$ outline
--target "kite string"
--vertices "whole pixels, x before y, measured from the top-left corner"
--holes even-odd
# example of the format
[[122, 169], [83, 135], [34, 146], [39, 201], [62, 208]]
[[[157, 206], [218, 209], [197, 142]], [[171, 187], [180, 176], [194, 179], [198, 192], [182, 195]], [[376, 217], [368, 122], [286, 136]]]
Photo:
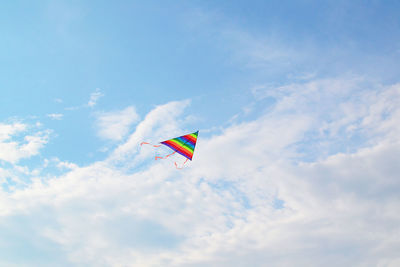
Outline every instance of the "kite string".
[[176, 168], [179, 169], [183, 169], [183, 167], [185, 164], [189, 159], [187, 158], [183, 164], [182, 163], [182, 167], [178, 167], [177, 163], [175, 161], [174, 163]]

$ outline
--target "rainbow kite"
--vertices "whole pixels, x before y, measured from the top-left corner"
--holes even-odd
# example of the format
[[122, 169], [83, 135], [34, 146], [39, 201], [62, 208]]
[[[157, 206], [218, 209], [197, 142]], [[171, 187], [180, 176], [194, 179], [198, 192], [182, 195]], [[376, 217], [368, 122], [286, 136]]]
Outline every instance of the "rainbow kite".
[[[185, 157], [186, 157], [186, 161], [182, 164], [185, 164], [188, 160], [192, 160], [194, 151], [196, 145], [198, 133], [199, 131], [193, 133], [185, 135], [175, 138], [160, 142], [160, 144], [164, 145], [174, 150], [174, 152], [163, 157], [157, 156], [155, 156], [155, 160], [168, 158], [170, 156], [176, 153], [178, 153]], [[144, 142], [143, 141], [140, 145], [146, 144], [151, 145], [150, 143]], [[159, 147], [162, 145], [152, 145], [154, 147]], [[176, 162], [175, 161], [175, 166], [179, 169], [178, 167]]]

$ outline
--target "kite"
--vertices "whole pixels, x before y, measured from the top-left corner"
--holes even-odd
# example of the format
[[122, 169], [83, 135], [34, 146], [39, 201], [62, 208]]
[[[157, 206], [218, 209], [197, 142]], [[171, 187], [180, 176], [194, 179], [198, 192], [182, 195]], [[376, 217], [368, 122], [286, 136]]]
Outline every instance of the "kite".
[[[145, 144], [147, 145], [151, 145], [154, 147], [159, 147], [162, 145], [164, 145], [168, 147], [174, 151], [174, 152], [163, 157], [157, 156], [155, 156], [155, 160], [161, 159], [165, 159], [172, 155], [176, 153], [178, 153], [186, 158], [186, 159], [182, 166], [189, 160], [192, 161], [193, 155], [195, 148], [197, 140], [198, 133], [199, 131], [193, 133], [185, 135], [164, 141], [160, 142], [160, 145], [153, 145], [147, 142], [143, 142], [140, 144], [141, 146]], [[180, 169], [177, 164], [175, 161], [175, 165], [177, 169]]]

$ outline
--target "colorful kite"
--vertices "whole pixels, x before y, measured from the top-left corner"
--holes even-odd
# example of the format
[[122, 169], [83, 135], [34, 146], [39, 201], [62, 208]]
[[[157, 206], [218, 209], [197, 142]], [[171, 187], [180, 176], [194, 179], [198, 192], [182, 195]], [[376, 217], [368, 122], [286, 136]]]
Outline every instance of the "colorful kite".
[[[180, 154], [186, 158], [185, 162], [182, 164], [185, 164], [188, 160], [192, 160], [194, 151], [196, 145], [198, 133], [199, 131], [193, 133], [185, 135], [175, 138], [160, 142], [160, 144], [164, 145], [174, 150], [174, 152], [163, 157], [157, 156], [155, 156], [155, 160], [161, 159], [165, 159], [172, 155], [176, 153]], [[146, 144], [151, 145], [154, 147], [159, 147], [162, 145], [153, 145], [149, 143], [143, 141], [140, 145]], [[175, 161], [175, 164], [176, 168], [180, 169], [177, 164]]]

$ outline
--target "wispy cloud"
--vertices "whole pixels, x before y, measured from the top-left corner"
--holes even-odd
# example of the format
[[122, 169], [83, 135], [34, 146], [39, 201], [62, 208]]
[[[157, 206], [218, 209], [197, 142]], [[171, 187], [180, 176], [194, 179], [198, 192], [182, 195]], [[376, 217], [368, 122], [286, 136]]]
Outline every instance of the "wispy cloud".
[[101, 97], [105, 96], [104, 95], [99, 88], [96, 88], [96, 90], [90, 94], [89, 101], [85, 104], [74, 106], [72, 106], [64, 108], [66, 110], [71, 111], [78, 110], [82, 108], [92, 108], [97, 105], [97, 103]]
[[[28, 130], [30, 130], [31, 126], [26, 124], [20, 123], [7, 124], [1, 123], [0, 126], [0, 160], [11, 163], [16, 163], [20, 160], [24, 158], [28, 158], [38, 154], [40, 149], [48, 142], [50, 132], [49, 130], [41, 131], [36, 131], [27, 133]], [[21, 140], [20, 135], [23, 135]]]
[[91, 93], [90, 98], [87, 104], [90, 107], [94, 107], [97, 103], [100, 98], [104, 96], [104, 95], [100, 90], [98, 87], [95, 92]]
[[186, 14], [184, 22], [187, 27], [193, 32], [203, 37], [205, 35], [210, 39], [214, 39], [216, 44], [223, 44], [224, 53], [229, 52], [230, 56], [228, 60], [237, 67], [255, 69], [264, 73], [266, 70], [270, 73], [283, 73], [293, 68], [293, 64], [300, 62], [304, 56], [306, 48], [300, 42], [296, 43], [296, 47], [284, 41], [280, 35], [272, 34], [274, 25], [270, 25], [271, 29], [271, 33], [262, 35], [255, 32], [250, 32], [231, 19], [218, 12], [210, 12], [210, 10], [196, 9]]
[[159, 105], [146, 115], [145, 119], [138, 124], [134, 133], [127, 138], [126, 142], [118, 146], [110, 155], [109, 160], [119, 161], [128, 158], [130, 158], [137, 153], [138, 144], [144, 140], [160, 140], [168, 136], [177, 136], [182, 130], [180, 126], [183, 119], [178, 117], [183, 113], [184, 109], [190, 104], [190, 100], [186, 100], [182, 101], [173, 101], [163, 105]]
[[59, 113], [53, 113], [45, 115], [53, 120], [61, 120], [63, 118], [63, 114]]
[[121, 140], [125, 137], [129, 130], [132, 124], [138, 121], [139, 117], [134, 108], [134, 107], [130, 106], [122, 110], [110, 112], [103, 112], [98, 114], [96, 121], [96, 126], [98, 130], [98, 134], [101, 138], [108, 139], [115, 141]]

